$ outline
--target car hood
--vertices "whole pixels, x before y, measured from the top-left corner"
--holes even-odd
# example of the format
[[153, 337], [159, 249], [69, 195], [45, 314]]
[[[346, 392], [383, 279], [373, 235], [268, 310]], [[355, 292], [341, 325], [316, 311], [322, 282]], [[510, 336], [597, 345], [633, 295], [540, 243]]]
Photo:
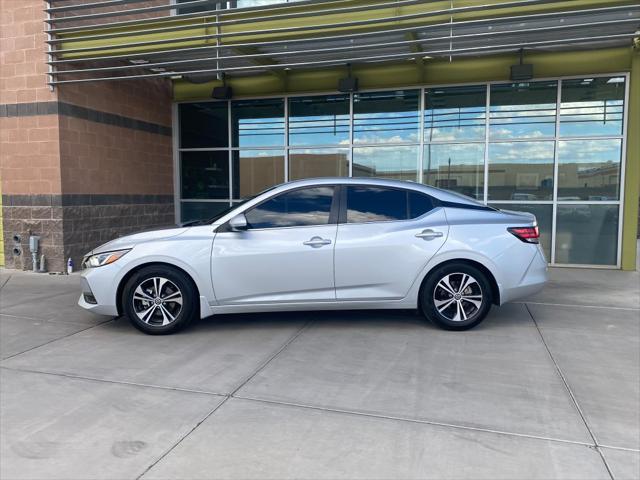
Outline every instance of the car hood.
[[177, 236], [182, 234], [190, 229], [190, 227], [182, 227], [178, 228], [168, 228], [142, 232], [121, 237], [108, 242], [94, 249], [86, 255], [110, 251], [125, 249], [134, 247], [136, 245], [149, 242]]

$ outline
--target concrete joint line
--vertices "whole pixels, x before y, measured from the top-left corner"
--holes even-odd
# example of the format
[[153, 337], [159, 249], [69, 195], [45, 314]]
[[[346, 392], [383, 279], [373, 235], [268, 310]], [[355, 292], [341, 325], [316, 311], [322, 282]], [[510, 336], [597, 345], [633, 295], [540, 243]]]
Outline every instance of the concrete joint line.
[[[16, 353], [6, 358], [2, 359], [2, 361], [8, 360], [22, 354], [30, 352], [34, 350], [45, 346], [57, 341], [62, 340], [86, 331], [103, 325], [114, 320], [111, 319], [102, 322], [98, 324], [90, 326], [86, 328], [80, 330], [61, 337], [56, 338], [42, 344], [28, 349], [24, 351]], [[45, 322], [45, 321], [38, 319], [32, 319], [29, 317], [19, 317], [22, 318], [28, 318], [32, 320], [42, 321]], [[45, 373], [44, 371], [40, 373]]]
[[230, 397], [226, 396], [223, 401], [214, 408], [209, 412], [199, 421], [184, 435], [174, 444], [170, 447], [156, 460], [147, 467], [140, 475], [136, 477], [136, 480], [140, 480], [143, 476], [157, 464], [170, 453], [185, 439], [192, 433], [203, 423], [221, 407], [223, 406]]
[[[0, 313], [0, 317], [5, 317], [23, 319], [35, 321], [43, 323], [52, 324], [57, 324], [59, 323], [63, 324], [81, 326], [81, 322], [77, 321], [62, 320], [58, 319], [54, 320], [32, 317], [24, 315], [17, 315], [4, 313]], [[87, 328], [92, 328], [96, 326], [102, 325], [109, 322], [115, 319], [108, 319], [100, 322]], [[63, 336], [59, 338], [64, 338]], [[58, 340], [55, 339], [51, 341]], [[76, 332], [74, 333], [80, 333]]]
[[590, 305], [568, 304], [562, 304], [542, 302], [535, 302], [528, 301], [524, 302], [514, 302], [514, 303], [526, 305], [528, 304], [535, 305], [557, 306], [560, 307], [569, 307], [586, 308], [619, 310], [628, 311], [640, 311], [640, 308], [628, 307], [620, 307], [606, 306]]
[[183, 441], [190, 435], [203, 423], [210, 417], [231, 398], [235, 395], [234, 394], [253, 378], [290, 345], [294, 341], [300, 336], [313, 321], [314, 320], [309, 320], [274, 353], [234, 389], [231, 393], [227, 394], [222, 402], [209, 412], [188, 432], [183, 436], [173, 445], [169, 448], [155, 461], [145, 469], [143, 473], [135, 479], [139, 480], [157, 464], [179, 445]]
[[185, 393], [189, 393], [222, 397], [228, 397], [228, 394], [213, 392], [196, 390], [177, 387], [148, 384], [124, 381], [104, 379], [73, 374], [30, 369], [11, 367], [0, 365], [0, 369], [29, 373], [41, 374], [66, 378], [83, 380], [95, 382], [138, 387], [175, 391]]
[[390, 415], [379, 414], [326, 407], [263, 399], [238, 395], [233, 395], [233, 398], [262, 403], [298, 408], [302, 408], [319, 411], [380, 419], [435, 426], [447, 428], [488, 433], [514, 437], [525, 438], [568, 444], [578, 445], [590, 448], [594, 448], [593, 444], [585, 442], [526, 434], [497, 430], [486, 428], [447, 423], [428, 420], [415, 419]]
[[627, 447], [609, 446], [611, 445], [600, 444], [599, 447], [614, 450], [623, 451], [635, 453], [640, 453], [640, 449], [638, 449]]
[[0, 285], [0, 289], [1, 291], [3, 287], [8, 283], [12, 276], [13, 275], [8, 275], [8, 276], [4, 282]]
[[610, 467], [603, 454], [596, 437], [589, 424], [582, 410], [579, 405], [575, 396], [565, 376], [550, 349], [535, 318], [525, 302], [525, 307], [535, 326], [541, 340], [548, 354], [554, 365], [556, 370], [566, 389], [576, 410], [581, 418], [587, 430], [593, 441], [592, 447], [598, 452], [611, 479], [611, 480], [615, 480]]
[[309, 320], [298, 330], [277, 350], [262, 364], [253, 372], [245, 379], [241, 381], [239, 385], [229, 393], [229, 396], [232, 397], [245, 385], [286, 349], [293, 342], [313, 323], [313, 320]]
[[[54, 294], [46, 295], [41, 296], [37, 297], [37, 300], [45, 300], [58, 297], [59, 296], [65, 295], [76, 294], [78, 293], [78, 289], [77, 287], [72, 290], [59, 292]], [[23, 302], [20, 302], [12, 304], [8, 305], [5, 305], [5, 307], [14, 307], [21, 304]]]

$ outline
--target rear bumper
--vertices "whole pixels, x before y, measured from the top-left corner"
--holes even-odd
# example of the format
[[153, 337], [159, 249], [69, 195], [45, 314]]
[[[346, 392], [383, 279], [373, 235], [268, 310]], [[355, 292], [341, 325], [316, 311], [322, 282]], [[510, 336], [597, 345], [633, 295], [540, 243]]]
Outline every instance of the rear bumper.
[[548, 279], [548, 265], [539, 246], [537, 251], [523, 276], [518, 284], [504, 289], [501, 293], [501, 304], [524, 298], [539, 292], [543, 289]]

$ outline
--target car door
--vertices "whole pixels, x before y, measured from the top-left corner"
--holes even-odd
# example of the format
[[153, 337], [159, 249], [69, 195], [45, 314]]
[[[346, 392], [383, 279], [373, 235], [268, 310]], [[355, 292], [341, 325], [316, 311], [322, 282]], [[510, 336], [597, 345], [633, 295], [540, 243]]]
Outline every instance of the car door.
[[215, 236], [212, 253], [212, 278], [215, 295], [219, 304], [236, 304], [335, 301], [333, 251], [337, 231], [338, 199], [333, 197], [337, 187], [330, 185], [318, 185], [298, 188], [281, 193], [253, 207], [245, 212], [248, 228], [244, 231], [228, 231], [223, 227]]
[[335, 270], [336, 296], [338, 300], [358, 300], [399, 299], [405, 297], [413, 283], [426, 264], [444, 243], [448, 234], [448, 226], [443, 208], [434, 207], [433, 199], [427, 195], [413, 190], [364, 185], [351, 185], [343, 189], [341, 213], [335, 248]]

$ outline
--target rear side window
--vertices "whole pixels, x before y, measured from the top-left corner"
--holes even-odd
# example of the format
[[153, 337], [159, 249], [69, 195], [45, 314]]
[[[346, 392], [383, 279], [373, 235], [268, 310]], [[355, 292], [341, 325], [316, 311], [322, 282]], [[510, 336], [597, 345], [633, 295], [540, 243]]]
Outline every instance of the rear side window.
[[329, 223], [334, 190], [333, 186], [323, 186], [298, 189], [293, 191], [283, 193], [260, 204], [245, 213], [249, 228], [275, 228], [318, 225], [324, 225]]
[[404, 220], [419, 217], [433, 208], [433, 201], [429, 196], [416, 192], [400, 189], [372, 186], [347, 186], [347, 199], [346, 216], [347, 223], [359, 223]]
[[411, 219], [419, 217], [432, 210], [434, 207], [433, 199], [429, 196], [418, 192], [412, 191], [408, 191], [409, 211], [409, 218]]

